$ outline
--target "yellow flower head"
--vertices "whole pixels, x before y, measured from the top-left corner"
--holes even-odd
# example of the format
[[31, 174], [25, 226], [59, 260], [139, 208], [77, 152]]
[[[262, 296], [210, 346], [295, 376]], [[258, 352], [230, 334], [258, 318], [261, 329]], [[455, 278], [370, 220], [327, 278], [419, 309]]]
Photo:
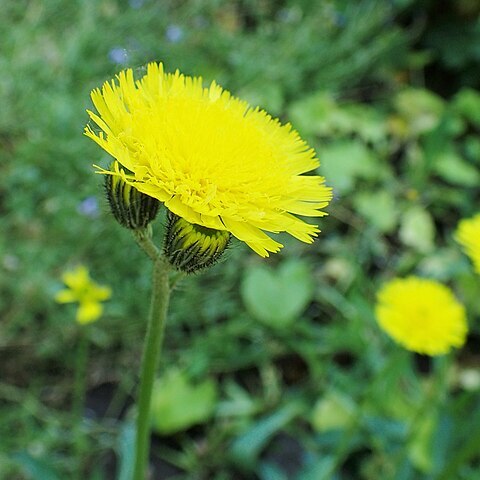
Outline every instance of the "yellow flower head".
[[464, 219], [459, 222], [455, 235], [455, 240], [462, 246], [465, 253], [469, 256], [473, 263], [476, 273], [480, 273], [480, 213], [469, 219]]
[[382, 329], [396, 341], [408, 350], [433, 356], [447, 353], [453, 347], [460, 347], [464, 344], [467, 332], [466, 316], [464, 307], [458, 302], [449, 288], [435, 281], [411, 276], [405, 279], [394, 279], [382, 287], [377, 295], [377, 303], [375, 311], [377, 320]]
[[55, 300], [59, 303], [69, 303], [78, 302], [79, 306], [76, 317], [77, 322], [84, 324], [93, 322], [102, 316], [103, 308], [101, 302], [110, 298], [111, 294], [111, 290], [109, 287], [101, 286], [94, 282], [90, 277], [87, 268], [83, 266], [79, 266], [74, 270], [64, 273], [62, 279], [69, 289], [64, 289], [57, 293]]
[[158, 199], [173, 213], [191, 223], [207, 228], [229, 232], [248, 245], [261, 256], [268, 256], [269, 252], [276, 252], [283, 246], [264, 232], [286, 232], [304, 242], [311, 243], [319, 231], [317, 227], [300, 220], [296, 215], [320, 217], [332, 196], [331, 189], [324, 186], [324, 177], [301, 175], [318, 167], [319, 163], [314, 152], [289, 124], [283, 125], [264, 111], [234, 97], [214, 82], [207, 88], [202, 87], [202, 78], [185, 76], [177, 71], [173, 74], [165, 74], [162, 64], [151, 63], [141, 80], [135, 80], [131, 69], [120, 72], [117, 78], [92, 91], [91, 97], [98, 113], [88, 112], [91, 118], [101, 131], [97, 133], [88, 125], [84, 132], [117, 160], [109, 171], [98, 168], [101, 173], [120, 176], [123, 180], [143, 193]]

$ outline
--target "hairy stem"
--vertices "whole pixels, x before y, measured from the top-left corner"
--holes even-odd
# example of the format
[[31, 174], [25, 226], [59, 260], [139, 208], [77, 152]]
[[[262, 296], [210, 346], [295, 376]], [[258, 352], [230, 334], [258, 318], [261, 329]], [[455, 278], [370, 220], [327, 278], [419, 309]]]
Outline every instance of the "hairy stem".
[[133, 230], [133, 234], [137, 243], [144, 252], [155, 262], [158, 258], [160, 256], [160, 252], [154, 243], [152, 242], [151, 237], [152, 234], [150, 225], [144, 229]]
[[154, 265], [151, 304], [147, 330], [145, 340], [141, 369], [141, 373], [136, 426], [136, 448], [135, 455], [134, 480], [145, 480], [145, 473], [148, 460], [150, 443], [150, 410], [152, 390], [158, 363], [159, 361], [170, 294], [170, 287], [168, 278], [169, 266], [165, 259], [157, 254]]

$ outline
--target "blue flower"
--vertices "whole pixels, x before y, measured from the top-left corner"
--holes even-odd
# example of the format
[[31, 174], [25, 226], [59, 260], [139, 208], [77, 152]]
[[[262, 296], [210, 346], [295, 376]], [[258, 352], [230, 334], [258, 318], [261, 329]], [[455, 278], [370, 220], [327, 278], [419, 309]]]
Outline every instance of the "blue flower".
[[77, 207], [77, 211], [82, 215], [93, 218], [98, 216], [99, 212], [98, 201], [96, 197], [88, 197], [81, 202]]
[[167, 27], [165, 35], [166, 39], [171, 43], [176, 43], [180, 42], [183, 37], [184, 33], [183, 29], [180, 26], [173, 24]]
[[126, 65], [128, 62], [128, 53], [126, 49], [121, 47], [113, 47], [109, 52], [108, 56], [110, 60], [111, 61], [116, 64], [122, 65]]

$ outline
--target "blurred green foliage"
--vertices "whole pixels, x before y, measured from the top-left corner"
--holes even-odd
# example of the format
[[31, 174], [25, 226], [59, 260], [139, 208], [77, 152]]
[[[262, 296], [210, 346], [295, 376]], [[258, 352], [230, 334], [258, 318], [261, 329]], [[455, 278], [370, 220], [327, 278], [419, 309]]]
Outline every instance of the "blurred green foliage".
[[241, 290], [242, 297], [247, 310], [255, 318], [274, 328], [288, 328], [306, 308], [311, 301], [314, 288], [314, 282], [307, 264], [301, 260], [287, 259], [274, 272], [261, 265], [254, 265], [248, 268], [244, 275]]
[[198, 423], [204, 423], [212, 417], [217, 400], [216, 384], [212, 379], [208, 379], [197, 385], [191, 384], [185, 373], [175, 369], [169, 369], [155, 383], [152, 396], [152, 425], [155, 432], [165, 435], [184, 430]]
[[[323, 231], [312, 246], [282, 237], [284, 252], [262, 260], [235, 242], [220, 265], [180, 283], [172, 301], [161, 372], [174, 368], [178, 379], [159, 391], [159, 409], [178, 407], [165, 418], [154, 410], [159, 435], [153, 441], [154, 478], [295, 480], [322, 479], [479, 479], [480, 407], [478, 279], [451, 239], [458, 220], [477, 212], [480, 153], [480, 98], [478, 80], [478, 9], [473, 1], [448, 2], [452, 19], [440, 15], [433, 1], [260, 0], [211, 1], [86, 0], [78, 3], [61, 0], [2, 0], [0, 20], [0, 100], [0, 222], [0, 479], [50, 479], [80, 476], [90, 479], [129, 478], [132, 445], [131, 400], [135, 393], [149, 297], [150, 263], [108, 213], [100, 178], [92, 174], [92, 163], [108, 161], [98, 148], [82, 136], [90, 90], [127, 65], [139, 72], [149, 60], [163, 60], [167, 67], [213, 80], [294, 125], [318, 152], [326, 182], [334, 188], [335, 199], [320, 225]], [[399, 350], [376, 326], [373, 313], [376, 289], [386, 278], [413, 273], [430, 276], [452, 285], [468, 309], [471, 331], [467, 346], [455, 355], [430, 361]], [[92, 348], [87, 381], [89, 388], [82, 431], [88, 447], [81, 472], [75, 472], [70, 408], [75, 353], [80, 333], [71, 308], [54, 303], [62, 271], [80, 262], [88, 265], [94, 279], [114, 289], [104, 318], [88, 330]], [[155, 238], [161, 243], [164, 217], [155, 222]]]

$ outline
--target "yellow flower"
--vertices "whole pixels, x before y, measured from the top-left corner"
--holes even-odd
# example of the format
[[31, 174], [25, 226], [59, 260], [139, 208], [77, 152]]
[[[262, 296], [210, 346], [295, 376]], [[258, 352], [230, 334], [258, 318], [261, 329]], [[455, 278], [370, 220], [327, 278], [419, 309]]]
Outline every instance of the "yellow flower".
[[480, 273], [480, 213], [469, 219], [464, 219], [459, 222], [455, 235], [455, 239], [462, 247], [467, 256], [469, 256], [473, 263], [476, 273]]
[[59, 303], [68, 303], [79, 302], [76, 318], [77, 322], [84, 324], [93, 322], [102, 316], [103, 308], [101, 302], [110, 298], [111, 294], [111, 290], [109, 287], [101, 286], [94, 282], [90, 277], [87, 268], [83, 266], [79, 266], [74, 270], [64, 273], [62, 279], [69, 289], [64, 289], [57, 293], [55, 300]]
[[447, 353], [453, 347], [460, 347], [464, 344], [467, 332], [466, 316], [464, 307], [458, 302], [449, 288], [435, 281], [411, 276], [405, 279], [395, 279], [384, 285], [377, 294], [377, 303], [375, 311], [377, 320], [382, 329], [396, 341], [408, 350], [433, 356]]
[[322, 209], [326, 207], [332, 196], [331, 189], [325, 186], [323, 177], [303, 174], [317, 168], [319, 164], [314, 152], [289, 124], [283, 125], [264, 111], [234, 97], [214, 82], [207, 88], [202, 87], [202, 78], [184, 76], [177, 71], [173, 74], [165, 74], [162, 64], [150, 63], [144, 76], [139, 80], [135, 80], [131, 69], [120, 72], [117, 78], [92, 91], [91, 96], [98, 114], [88, 111], [91, 118], [101, 131], [96, 132], [88, 125], [84, 132], [117, 160], [109, 171], [98, 167], [100, 173], [120, 176], [123, 180], [143, 193], [158, 199], [173, 213], [191, 223], [211, 229], [229, 232], [248, 245], [261, 256], [268, 256], [269, 252], [276, 252], [283, 246], [264, 232], [286, 232], [304, 242], [311, 243], [319, 231], [317, 226], [305, 223], [295, 215], [319, 217], [327, 214]]

